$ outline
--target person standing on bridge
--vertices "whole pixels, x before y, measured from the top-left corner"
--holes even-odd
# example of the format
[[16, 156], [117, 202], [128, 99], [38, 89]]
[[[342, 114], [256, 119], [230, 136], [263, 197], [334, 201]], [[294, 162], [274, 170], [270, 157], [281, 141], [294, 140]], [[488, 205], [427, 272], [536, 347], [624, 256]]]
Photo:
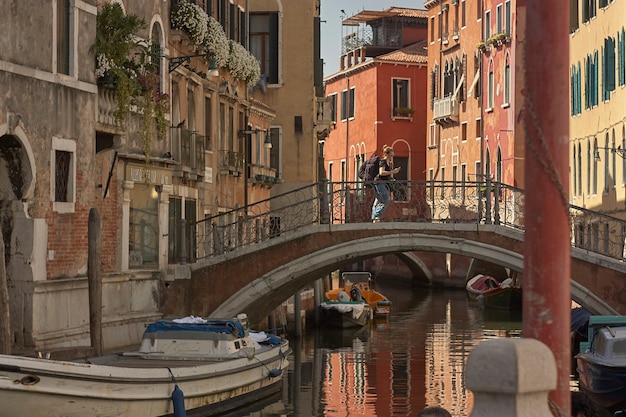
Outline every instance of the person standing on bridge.
[[375, 194], [375, 198], [372, 209], [372, 221], [375, 223], [380, 222], [383, 214], [390, 202], [390, 191], [389, 182], [393, 180], [393, 176], [400, 171], [400, 167], [394, 168], [393, 157], [394, 155], [393, 148], [387, 145], [383, 145], [383, 157], [379, 162], [379, 172], [375, 179], [373, 186]]

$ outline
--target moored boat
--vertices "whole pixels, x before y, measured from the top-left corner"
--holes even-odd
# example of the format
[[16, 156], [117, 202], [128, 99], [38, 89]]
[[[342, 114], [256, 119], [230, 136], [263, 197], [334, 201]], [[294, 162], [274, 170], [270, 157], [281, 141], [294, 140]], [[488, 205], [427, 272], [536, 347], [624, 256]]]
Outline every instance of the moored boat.
[[626, 316], [593, 316], [589, 316], [587, 340], [580, 343], [580, 352], [576, 356], [577, 370], [579, 377], [579, 388], [583, 391], [597, 404], [612, 411], [619, 410], [626, 407]]
[[6, 355], [0, 355], [0, 416], [33, 415], [46, 415], [70, 417], [87, 416], [115, 417], [122, 416], [145, 417], [180, 415], [181, 408], [199, 415], [212, 415], [234, 409], [270, 395], [279, 390], [283, 372], [288, 367], [289, 342], [277, 336], [250, 332], [245, 326], [245, 320], [206, 320], [194, 318], [195, 322], [181, 321], [162, 321], [148, 325], [139, 350], [79, 361], [65, 361]]
[[341, 283], [339, 288], [328, 291], [325, 294], [326, 299], [330, 301], [339, 301], [339, 293], [345, 293], [349, 294], [352, 301], [364, 301], [369, 305], [372, 310], [374, 318], [386, 317], [390, 314], [392, 302], [387, 297], [373, 288], [371, 273], [367, 272], [343, 272], [341, 276]]
[[478, 302], [481, 307], [486, 308], [517, 310], [521, 311], [522, 307], [522, 288], [509, 278], [501, 282], [490, 276], [482, 274], [478, 274], [466, 282], [466, 290], [469, 298]]
[[320, 304], [320, 312], [321, 318], [327, 325], [338, 328], [347, 328], [362, 327], [369, 323], [372, 314], [370, 306], [363, 301], [327, 301]]

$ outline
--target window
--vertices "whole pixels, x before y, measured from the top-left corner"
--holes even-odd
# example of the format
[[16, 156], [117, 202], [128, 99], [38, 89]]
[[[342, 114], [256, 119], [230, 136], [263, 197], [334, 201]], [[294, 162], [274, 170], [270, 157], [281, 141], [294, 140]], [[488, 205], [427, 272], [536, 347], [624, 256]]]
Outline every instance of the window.
[[622, 86], [626, 84], [626, 58], [625, 54], [626, 46], [626, 33], [624, 28], [622, 28], [621, 33], [619, 31], [617, 35], [618, 41], [617, 47], [618, 51], [617, 61], [618, 77], [618, 85]]
[[488, 83], [488, 100], [486, 112], [487, 111], [493, 110], [494, 106], [494, 97], [495, 93], [494, 84], [494, 77], [493, 62], [491, 61], [489, 62]]
[[511, 74], [510, 61], [510, 57], [507, 53], [505, 64], [504, 73], [504, 86], [503, 99], [504, 105], [508, 106], [510, 103], [511, 91]]
[[461, 125], [461, 140], [462, 142], [466, 142], [467, 140], [467, 122], [463, 122]]
[[570, 82], [571, 98], [570, 96], [571, 104], [571, 115], [573, 116], [581, 114], [581, 85], [580, 62], [572, 66], [570, 72]]
[[512, 32], [512, 15], [511, 2], [512, 1], [508, 0], [505, 3], [505, 25], [504, 29], [507, 36], [511, 36]]
[[57, 26], [56, 30], [57, 40], [56, 44], [57, 72], [63, 74], [70, 75], [70, 61], [71, 37], [70, 33], [72, 25], [71, 24], [70, 0], [57, 0], [57, 11], [56, 9]]
[[211, 132], [213, 123], [212, 114], [212, 101], [210, 97], [205, 97], [205, 102], [204, 109], [205, 113], [204, 117], [205, 121], [204, 125], [205, 129], [205, 150], [212, 150]]
[[461, 0], [461, 28], [466, 27], [466, 2], [465, 0]]
[[349, 90], [345, 90], [342, 92], [341, 107], [341, 120], [345, 121], [349, 118], [354, 118], [355, 112], [355, 88], [353, 87]]
[[261, 75], [265, 77], [270, 84], [276, 84], [279, 80], [278, 74], [279, 70], [278, 35], [278, 13], [254, 14], [250, 13], [250, 20], [249, 36], [250, 40], [250, 53], [260, 61]]
[[598, 0], [582, 0], [582, 19], [583, 23], [585, 23], [596, 16], [596, 1]]
[[393, 101], [392, 106], [393, 112], [393, 116], [410, 116], [410, 114], [405, 113], [410, 109], [409, 90], [409, 79], [392, 79], [392, 99]]
[[155, 64], [159, 82], [158, 87], [158, 91], [160, 92], [164, 91], [162, 83], [163, 65], [163, 59], [164, 53], [163, 49], [161, 45], [162, 33], [161, 27], [159, 23], [155, 23], [152, 28], [151, 34], [150, 53], [150, 58], [151, 62]]
[[[153, 184], [147, 184], [143, 181], [137, 181], [130, 195], [129, 228], [129, 266], [132, 267], [154, 266], [158, 265], [159, 249], [158, 194]], [[170, 224], [176, 224], [180, 227], [180, 223], [171, 222]], [[144, 172], [140, 168], [136, 172]], [[172, 242], [172, 236], [168, 239]]]
[[[179, 197], [171, 197], [169, 201], [168, 221], [168, 260], [169, 264], [181, 262], [182, 246], [182, 230], [183, 224], [186, 226], [184, 239], [185, 245], [185, 253], [186, 261], [195, 262], [197, 251], [195, 235], [193, 228], [197, 220], [196, 207], [197, 205], [195, 200], [183, 199]], [[183, 214], [183, 204], [184, 206], [184, 217]]]
[[270, 137], [272, 146], [270, 149], [270, 168], [274, 168], [276, 171], [276, 178], [282, 176], [281, 168], [280, 164], [281, 158], [280, 135], [280, 128], [270, 128]]
[[491, 38], [491, 29], [490, 25], [491, 23], [491, 19], [490, 10], [489, 10], [485, 12], [484, 31], [484, 35], [485, 33], [484, 39], [487, 40], [490, 36]]
[[579, 0], [570, 0], [570, 33], [574, 33], [579, 27]]
[[76, 199], [76, 191], [75, 187], [76, 181], [76, 144], [73, 140], [63, 139], [53, 137], [51, 157], [51, 198], [53, 202], [53, 210], [61, 213], [74, 212], [74, 206]]
[[615, 41], [613, 37], [609, 37], [604, 40], [603, 56], [602, 75], [603, 101], [610, 100], [610, 92], [615, 90]]
[[476, 121], [476, 128], [475, 132], [476, 136], [476, 139], [480, 139], [482, 134], [482, 122], [480, 118], [477, 118]]
[[498, 4], [496, 8], [496, 33], [503, 33], [503, 8], [502, 4]]
[[577, 169], [578, 175], [578, 182], [577, 180], [578, 186], [578, 195], [582, 195], [582, 152], [580, 142], [577, 149], [578, 151], [578, 165]]
[[348, 116], [351, 116], [349, 117], [354, 118], [354, 113], [356, 104], [355, 99], [355, 94], [354, 96], [355, 91], [353, 86], [350, 90], [350, 105], [348, 109]]
[[430, 41], [433, 42], [434, 42], [435, 38], [435, 18], [433, 15], [430, 20]]
[[602, 8], [608, 7], [608, 0], [599, 0], [599, 7]]
[[436, 147], [437, 145], [437, 132], [438, 134], [437, 125], [435, 124], [431, 124], [430, 127], [429, 131], [428, 146], [431, 147]]
[[589, 54], [585, 59], [585, 65], [586, 69], [585, 74], [585, 98], [586, 110], [598, 105], [598, 51], [595, 51], [593, 56]]
[[334, 122], [338, 121], [337, 120], [337, 94], [333, 94], [329, 96], [331, 100], [330, 103], [330, 119]]
[[[595, 157], [591, 158], [593, 165], [593, 173], [592, 188], [592, 192], [594, 195], [598, 193], [598, 162]], [[594, 153], [598, 149], [597, 138], [593, 138], [594, 145], [593, 149]]]
[[482, 0], [478, 0], [476, 1], [477, 7], [477, 20], [480, 21], [482, 17], [483, 5], [483, 4]]
[[348, 90], [344, 90], [341, 94], [341, 120], [343, 121], [347, 120], [349, 111], [349, 97]]
[[457, 181], [458, 167], [459, 166], [455, 165], [452, 168], [452, 186], [451, 197], [456, 199], [457, 195]]

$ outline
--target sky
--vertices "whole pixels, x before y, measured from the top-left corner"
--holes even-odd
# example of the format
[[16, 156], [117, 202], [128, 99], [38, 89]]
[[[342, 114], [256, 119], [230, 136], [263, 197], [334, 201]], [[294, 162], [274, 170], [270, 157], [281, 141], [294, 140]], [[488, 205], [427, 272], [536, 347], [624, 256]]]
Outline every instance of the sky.
[[[321, 0], [321, 55], [324, 62], [324, 75], [325, 77], [339, 71], [339, 66], [341, 50], [342, 26], [341, 22], [345, 18], [353, 16], [363, 10], [381, 11], [391, 7], [404, 7], [422, 9], [424, 0]], [[342, 9], [346, 14], [342, 14]]]

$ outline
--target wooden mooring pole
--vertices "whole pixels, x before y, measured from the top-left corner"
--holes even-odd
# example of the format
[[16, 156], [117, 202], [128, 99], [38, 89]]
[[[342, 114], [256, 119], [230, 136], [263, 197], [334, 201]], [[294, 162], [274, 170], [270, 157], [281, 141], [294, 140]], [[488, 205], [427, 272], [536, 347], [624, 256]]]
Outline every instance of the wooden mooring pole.
[[101, 223], [97, 209], [91, 208], [89, 213], [88, 224], [88, 281], [89, 301], [91, 347], [94, 348], [94, 354], [98, 356], [102, 355], [102, 282], [100, 262], [101, 241], [100, 230]]
[[521, 129], [516, 129], [516, 141], [522, 141], [524, 148], [524, 188], [533, 192], [525, 192], [525, 220], [523, 287], [523, 337], [537, 339], [548, 346], [553, 353], [557, 368], [557, 388], [550, 392], [550, 397], [563, 415], [570, 416], [570, 315], [571, 305], [570, 272], [571, 250], [569, 216], [569, 55], [569, 19], [554, 16], [569, 16], [570, 2], [566, 0], [518, 0], [517, 7], [518, 58], [516, 64], [516, 105]]
[[8, 288], [8, 284], [6, 275], [5, 252], [4, 238], [3, 237], [2, 229], [0, 227], [0, 354], [12, 354], [12, 344], [10, 320], [10, 310]]

